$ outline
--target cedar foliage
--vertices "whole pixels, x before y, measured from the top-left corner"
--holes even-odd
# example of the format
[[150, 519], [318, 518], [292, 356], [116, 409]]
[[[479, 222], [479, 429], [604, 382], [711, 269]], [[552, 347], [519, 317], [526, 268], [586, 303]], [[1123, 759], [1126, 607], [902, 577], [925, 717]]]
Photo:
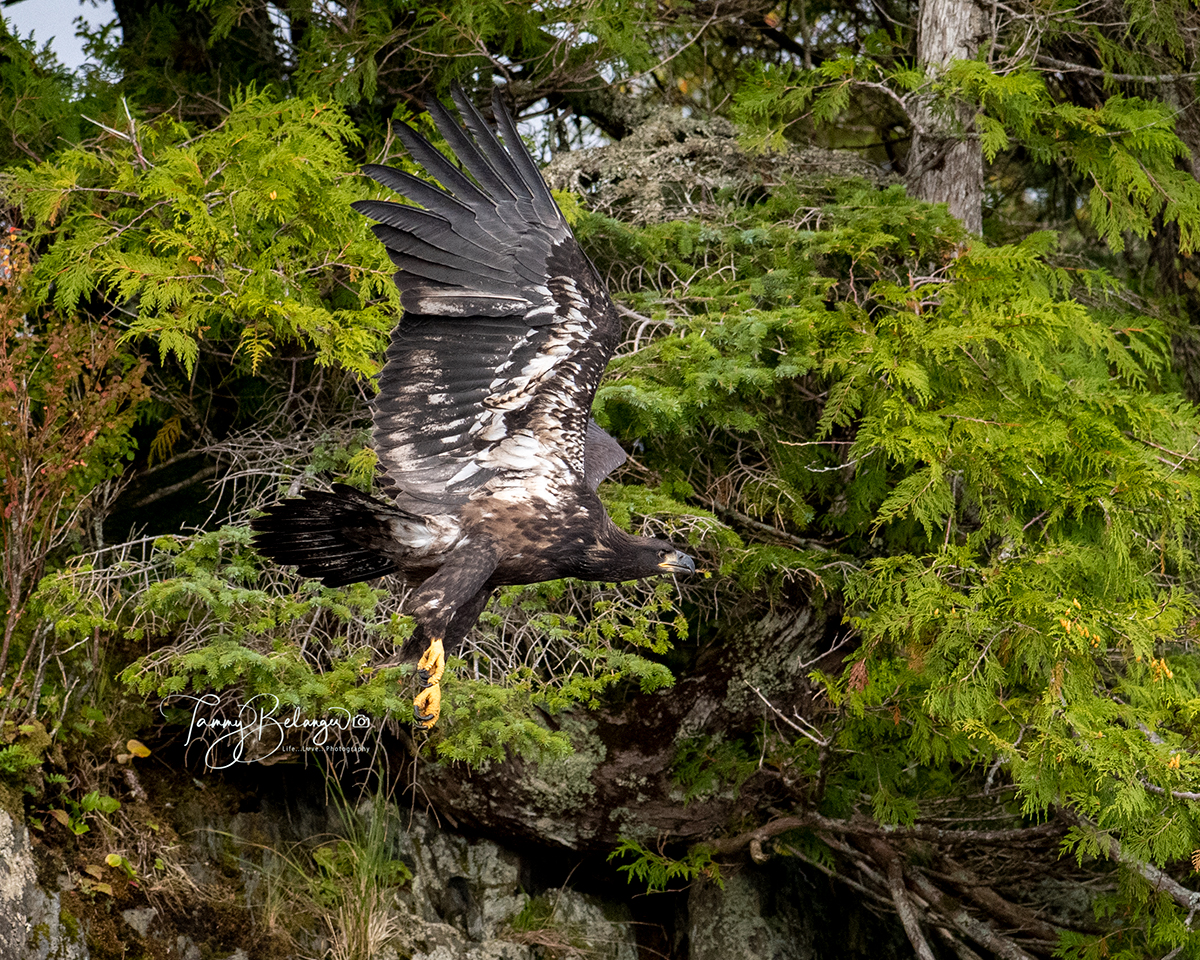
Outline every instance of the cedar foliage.
[[[713, 576], [684, 590], [554, 584], [506, 590], [447, 679], [439, 757], [477, 763], [520, 754], [561, 759], [573, 744], [536, 719], [664, 688], [689, 670], [688, 639], [710, 635], [735, 598], [762, 614], [799, 594], [841, 607], [856, 640], [838, 667], [811, 675], [824, 705], [807, 718], [815, 735], [763, 728], [681, 746], [676, 766], [688, 799], [722, 783], [741, 786], [750, 757], [806, 784], [806, 802], [823, 817], [912, 826], [932, 804], [972, 795], [998, 775], [1015, 792], [1014, 823], [1064, 813], [1076, 823], [1065, 845], [1079, 857], [1112, 856], [1130, 868], [1100, 912], [1120, 919], [1120, 938], [1063, 934], [1062, 956], [1200, 956], [1182, 896], [1150, 891], [1147, 864], [1167, 865], [1178, 878], [1200, 843], [1196, 545], [1200, 419], [1181, 391], [1171, 346], [1180, 329], [1133, 259], [1169, 224], [1186, 259], [1200, 227], [1200, 195], [1170, 105], [1147, 90], [1116, 89], [1083, 103], [1023, 60], [1004, 68], [984, 60], [956, 63], [932, 88], [938, 98], [972, 102], [985, 151], [1009, 195], [996, 197], [984, 239], [967, 237], [944, 210], [851, 179], [717, 194], [716, 215], [633, 227], [577, 205], [574, 228], [632, 317], [629, 337], [597, 395], [594, 416], [636, 453], [636, 462], [601, 490], [615, 520], [687, 540]], [[214, 66], [172, 70], [174, 44], [191, 31], [232, 62], [270, 40], [260, 3], [214, 0], [190, 6], [156, 45], [107, 47], [125, 86], [62, 77], [18, 43], [0, 69], [7, 138], [3, 192], [36, 256], [21, 282], [26, 307], [75, 332], [101, 314], [120, 326], [125, 369], [150, 365], [154, 392], [137, 427], [119, 404], [74, 499], [140, 444], [135, 472], [201, 450], [220, 476], [255, 475], [221, 510], [235, 524], [160, 538], [70, 562], [61, 550], [35, 599], [61, 650], [97, 634], [126, 650], [123, 679], [143, 697], [227, 690], [279, 696], [287, 707], [410, 716], [397, 671], [369, 669], [408, 635], [402, 592], [366, 585], [331, 591], [263, 566], [239, 521], [257, 503], [322, 470], [369, 485], [362, 402], [397, 307], [384, 255], [348, 204], [376, 189], [353, 173], [361, 159], [392, 161], [385, 120], [412, 114], [406, 100], [464, 78], [485, 89], [496, 68], [520, 102], [575, 106], [596, 128], [612, 129], [617, 114], [583, 94], [600, 78], [655, 68], [634, 103], [727, 104], [748, 146], [784, 148], [802, 132], [846, 145], [864, 114], [878, 133], [895, 126], [895, 103], [931, 92], [906, 55], [907, 34], [878, 31], [859, 8], [811, 7], [804, 59], [745, 55], [776, 27], [748, 11], [663, 13], [646, 5], [600, 2], [554, 8], [464, 2], [438, 10], [372, 2], [344, 25], [292, 3], [292, 33], [278, 60], [258, 59], [260, 85], [228, 90]], [[1100, 63], [1134, 71], [1170, 69], [1190, 7], [1150, 4], [1135, 40], [1118, 37], [1113, 17], [1074, 31], [1046, 12], [1045, 43], [1090, 44]], [[720, 873], [703, 847], [673, 859], [628, 840], [629, 873], [652, 885]], [[786, 849], [826, 866], [836, 858], [821, 834], [792, 837]], [[1058, 221], [1029, 185], [1086, 196]], [[200, 411], [194, 383], [221, 384], [218, 413]], [[241, 452], [248, 442], [270, 446], [271, 468]], [[694, 26], [700, 15], [728, 43], [707, 44]], [[1021, 226], [1032, 205], [1048, 230]]]
[[[987, 763], [1005, 756], [1031, 814], [1083, 791], [1089, 812], [1161, 861], [1182, 857], [1194, 841], [1191, 805], [1147, 793], [1146, 785], [1186, 791], [1199, 775], [1188, 750], [1198, 675], [1187, 637], [1194, 619], [1196, 479], [1191, 470], [1199, 422], [1190, 404], [1159, 385], [1170, 369], [1162, 325], [1105, 304], [1089, 309], [1069, 295], [1079, 286], [1102, 292], [1113, 283], [1100, 272], [1063, 270], [1047, 262], [1054, 238], [1037, 234], [1014, 246], [960, 248], [955, 223], [891, 190], [879, 194], [852, 188], [825, 210], [825, 227], [804, 237], [777, 225], [796, 213], [773, 202], [758, 211], [758, 237], [748, 222], [687, 232], [678, 223], [646, 230], [624, 251], [686, 277], [699, 263], [737, 260], [737, 280], [687, 288], [703, 309], [633, 356], [621, 358], [596, 400], [605, 424], [642, 440], [667, 489], [738, 504], [743, 512], [824, 535], [855, 568], [839, 583], [862, 644], [844, 674], [822, 678], [831, 701], [855, 721], [843, 731], [845, 749], [862, 751], [852, 780], [871, 791], [885, 820], [910, 820], [920, 799], [904, 763]], [[774, 547], [770, 563], [778, 571], [832, 566], [799, 550]], [[748, 584], [766, 580], [763, 559], [738, 560]], [[619, 224], [585, 222], [584, 234], [629, 235]], [[819, 401], [804, 400], [805, 374], [823, 387]]]
[[298, 342], [315, 350], [317, 363], [335, 364], [359, 374], [372, 374], [397, 304], [385, 258], [348, 204], [359, 192], [345, 150], [358, 139], [344, 111], [311, 99], [278, 99], [251, 89], [234, 97], [227, 118], [200, 137], [165, 115], [147, 124], [127, 116], [119, 127], [105, 128], [93, 147], [64, 149], [53, 161], [12, 173], [11, 194], [34, 225], [29, 242], [53, 236], [70, 236], [71, 243], [50, 243], [31, 278], [31, 296], [60, 310], [75, 310], [83, 298], [98, 295], [113, 303], [138, 302], [138, 310], [127, 331], [130, 338], [152, 337], [163, 358], [171, 354], [191, 377], [203, 338], [234, 341], [234, 354], [254, 371], [278, 341]]

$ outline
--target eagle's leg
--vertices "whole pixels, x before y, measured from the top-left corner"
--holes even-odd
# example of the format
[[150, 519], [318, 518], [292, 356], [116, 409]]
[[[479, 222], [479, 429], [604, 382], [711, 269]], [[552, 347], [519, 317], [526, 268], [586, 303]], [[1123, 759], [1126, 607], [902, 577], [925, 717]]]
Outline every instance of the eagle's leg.
[[[414, 611], [418, 621], [418, 628], [406, 647], [405, 655], [412, 656], [426, 644], [418, 662], [416, 674], [423, 686], [414, 699], [414, 720], [420, 728], [428, 730], [435, 725], [440, 714], [441, 698], [440, 682], [445, 669], [446, 651], [456, 649], [476, 622], [493, 591], [485, 582], [496, 564], [490, 554], [482, 554], [483, 564], [448, 566], [424, 584], [417, 596], [419, 602]], [[455, 605], [447, 602], [455, 593], [466, 594], [466, 599]], [[445, 616], [448, 610], [454, 611], [450, 616]]]
[[439, 638], [433, 638], [418, 662], [417, 669], [418, 677], [426, 687], [439, 683], [445, 669], [445, 654], [443, 640]]

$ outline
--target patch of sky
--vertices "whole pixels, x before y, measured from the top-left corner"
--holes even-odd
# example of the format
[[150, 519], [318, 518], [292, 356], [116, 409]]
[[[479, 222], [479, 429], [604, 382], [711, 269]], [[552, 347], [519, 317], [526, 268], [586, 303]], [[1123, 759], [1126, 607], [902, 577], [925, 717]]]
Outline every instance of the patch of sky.
[[116, 20], [112, 0], [18, 0], [2, 9], [2, 14], [12, 32], [25, 40], [31, 35], [40, 48], [48, 43], [62, 65], [73, 72], [80, 70], [88, 61], [83, 38], [80, 34], [85, 28], [95, 30]]

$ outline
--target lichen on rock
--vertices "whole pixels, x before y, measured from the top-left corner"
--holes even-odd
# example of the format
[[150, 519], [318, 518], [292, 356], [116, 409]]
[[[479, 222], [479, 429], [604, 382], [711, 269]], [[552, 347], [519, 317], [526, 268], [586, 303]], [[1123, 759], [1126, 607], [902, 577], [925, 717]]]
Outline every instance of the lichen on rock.
[[89, 954], [79, 928], [68, 915], [64, 917], [58, 891], [45, 891], [39, 884], [28, 833], [24, 825], [14, 820], [6, 811], [0, 810], [0, 956], [8, 960], [86, 960]]
[[733, 124], [721, 117], [699, 118], [670, 107], [656, 112], [624, 139], [608, 145], [558, 154], [543, 172], [550, 187], [586, 196], [591, 211], [637, 225], [689, 218], [713, 219], [723, 207], [739, 204], [785, 184], [817, 184], [833, 178], [859, 177], [882, 187], [895, 179], [854, 153], [810, 147], [783, 152], [749, 153], [739, 144]]

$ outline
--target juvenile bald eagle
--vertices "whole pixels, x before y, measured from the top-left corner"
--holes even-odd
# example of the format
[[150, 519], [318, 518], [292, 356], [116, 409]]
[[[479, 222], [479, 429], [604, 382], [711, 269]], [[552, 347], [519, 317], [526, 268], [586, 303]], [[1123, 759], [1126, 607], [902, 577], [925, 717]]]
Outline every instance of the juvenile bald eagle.
[[597, 385], [620, 337], [618, 315], [596, 270], [580, 248], [497, 94], [493, 102], [504, 145], [463, 93], [454, 90], [465, 132], [441, 104], [430, 102], [430, 114], [465, 173], [407, 125], [397, 124], [396, 133], [416, 161], [442, 186], [385, 166], [368, 165], [363, 172], [421, 207], [374, 200], [358, 201], [353, 208], [377, 222], [373, 230], [399, 269], [394, 277], [405, 313], [392, 335], [373, 410], [375, 447], [384, 476], [386, 502], [343, 485], [283, 501], [252, 522], [255, 546], [273, 559], [333, 587], [394, 573], [419, 586], [410, 605], [417, 627], [400, 655], [417, 662], [423, 688], [414, 700], [416, 721], [427, 728], [437, 722], [445, 657], [466, 637], [497, 586], [563, 578], [614, 581], [695, 570], [693, 561], [667, 541], [628, 535], [611, 522], [595, 492], [601, 480], [627, 458], [618, 443], [588, 417]]

